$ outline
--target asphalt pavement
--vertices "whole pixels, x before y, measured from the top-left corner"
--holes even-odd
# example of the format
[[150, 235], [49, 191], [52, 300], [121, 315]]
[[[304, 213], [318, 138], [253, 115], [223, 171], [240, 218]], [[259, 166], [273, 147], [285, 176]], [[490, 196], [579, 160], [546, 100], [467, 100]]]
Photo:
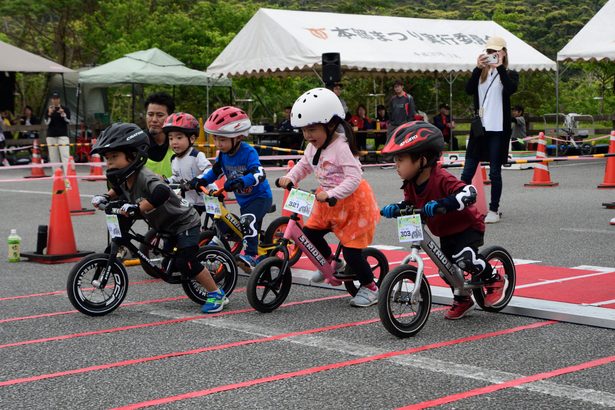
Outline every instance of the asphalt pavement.
[[[75, 312], [65, 295], [66, 279], [72, 264], [44, 265], [26, 262], [8, 263], [3, 255], [0, 266], [0, 407], [8, 409], [35, 408], [102, 408], [155, 406], [165, 408], [368, 408], [429, 407], [467, 409], [482, 407], [505, 409], [532, 408], [598, 409], [615, 407], [615, 330], [512, 315], [476, 311], [466, 318], [453, 322], [443, 319], [444, 306], [435, 305], [426, 327], [414, 338], [401, 340], [391, 336], [378, 321], [377, 307], [359, 309], [348, 306], [349, 297], [342, 291], [294, 285], [285, 306], [267, 315], [252, 311], [245, 297], [246, 277], [241, 277], [229, 304], [221, 314], [206, 316], [184, 294], [180, 286], [153, 281], [138, 266], [128, 268], [130, 285], [124, 305], [108, 316], [93, 318]], [[615, 190], [597, 190], [604, 174], [604, 160], [550, 165], [551, 177], [560, 186], [552, 188], [527, 188], [522, 185], [532, 178], [532, 170], [505, 170], [501, 223], [487, 227], [486, 243], [506, 247], [515, 258], [541, 261], [552, 266], [615, 266], [615, 226], [608, 225], [615, 212], [600, 205], [615, 200]], [[37, 225], [48, 223], [52, 181], [0, 182], [0, 232], [7, 236], [11, 228], [19, 230], [24, 251], [35, 250]], [[76, 216], [71, 219], [79, 250], [102, 251], [106, 243], [106, 226], [102, 213], [91, 216]], [[364, 176], [373, 186], [380, 206], [403, 198], [395, 170], [366, 167]], [[394, 221], [382, 220], [373, 243], [398, 245]], [[89, 204], [89, 196], [104, 192], [104, 182], [78, 181], [84, 205]], [[19, 179], [26, 171], [0, 171], [0, 180]], [[274, 203], [281, 204], [283, 191], [274, 188]], [[316, 187], [312, 177], [300, 185], [305, 188]], [[278, 171], [268, 173], [270, 182], [283, 174]], [[6, 241], [2, 242], [0, 253], [6, 255]]]

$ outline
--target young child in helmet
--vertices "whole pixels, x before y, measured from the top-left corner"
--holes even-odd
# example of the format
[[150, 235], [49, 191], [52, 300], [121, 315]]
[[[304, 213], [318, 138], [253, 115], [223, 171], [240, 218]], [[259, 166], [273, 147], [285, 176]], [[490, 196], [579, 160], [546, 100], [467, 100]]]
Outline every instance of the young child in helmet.
[[[190, 114], [181, 112], [171, 114], [166, 120], [162, 128], [169, 141], [169, 145], [174, 153], [171, 158], [172, 176], [168, 179], [170, 183], [182, 184], [188, 182], [210, 170], [212, 166], [210, 162], [206, 157], [204, 153], [193, 147], [198, 134], [200, 125], [197, 119]], [[199, 214], [203, 213], [205, 209], [203, 198], [200, 193], [192, 190], [189, 190], [184, 193], [184, 198], [196, 209]], [[216, 189], [215, 185], [209, 188]]]
[[149, 137], [137, 125], [129, 123], [116, 123], [104, 130], [91, 152], [103, 155], [107, 164], [106, 177], [112, 187], [106, 194], [94, 196], [92, 200], [93, 206], [102, 210], [110, 200], [121, 199], [128, 200], [121, 208], [123, 215], [131, 217], [142, 217], [157, 231], [172, 235], [169, 241], [165, 241], [165, 247], [178, 247], [176, 263], [181, 273], [194, 278], [207, 290], [207, 302], [201, 307], [204, 313], [220, 312], [228, 301], [223, 290], [219, 289], [207, 268], [203, 267], [196, 257], [198, 249], [198, 241], [200, 230], [200, 219], [198, 214], [190, 204], [178, 197], [160, 177], [143, 166], [148, 159]]
[[[444, 138], [440, 130], [432, 124], [421, 121], [414, 121], [400, 125], [394, 132], [381, 153], [393, 155], [398, 175], [403, 180], [404, 202], [387, 205], [381, 211], [382, 215], [388, 218], [394, 217], [397, 211], [410, 205], [423, 209], [423, 213], [428, 217], [426, 223], [432, 233], [440, 238], [440, 245], [444, 254], [461, 268], [472, 275], [472, 281], [482, 281], [487, 291], [485, 298], [485, 306], [494, 306], [504, 298], [508, 282], [506, 278], [498, 274], [478, 252], [479, 246], [483, 245], [485, 228], [484, 217], [473, 204], [476, 200], [476, 189], [471, 185], [467, 185], [439, 166], [437, 162], [445, 146]], [[453, 288], [454, 298], [452, 306], [445, 314], [445, 318], [453, 320], [462, 318], [474, 308], [471, 291]]]
[[[280, 186], [286, 187], [291, 183], [295, 185], [311, 173], [315, 173], [320, 186], [317, 190], [314, 209], [304, 228], [304, 233], [323, 255], [330, 260], [334, 257], [324, 236], [331, 231], [340, 239], [344, 258], [362, 284], [350, 304], [357, 307], [366, 307], [377, 303], [378, 289], [370, 266], [362, 254], [362, 250], [372, 242], [376, 225], [380, 217], [378, 208], [372, 189], [362, 176], [361, 164], [357, 158], [358, 151], [350, 125], [344, 120], [345, 112], [337, 95], [325, 88], [315, 88], [305, 93], [296, 100], [291, 110], [291, 123], [293, 127], [300, 127], [304, 138], [308, 143], [304, 156], [286, 176], [279, 179]], [[317, 271], [311, 279], [316, 282], [321, 281], [325, 278]], [[337, 204], [331, 208], [326, 202], [327, 198], [337, 198]], [[341, 265], [336, 276], [340, 279], [343, 275]]]
[[205, 131], [213, 135], [215, 144], [219, 154], [213, 167], [201, 177], [193, 179], [190, 185], [196, 189], [200, 186], [210, 184], [225, 175], [224, 189], [228, 192], [234, 191], [236, 199], [240, 207], [242, 229], [244, 236], [244, 250], [239, 256], [237, 261], [239, 266], [249, 273], [257, 261], [258, 233], [262, 225], [262, 221], [272, 204], [272, 193], [263, 168], [260, 162], [258, 154], [254, 148], [241, 140], [249, 134], [251, 122], [247, 114], [239, 108], [229, 106], [225, 106], [214, 111], [207, 120], [204, 126]]

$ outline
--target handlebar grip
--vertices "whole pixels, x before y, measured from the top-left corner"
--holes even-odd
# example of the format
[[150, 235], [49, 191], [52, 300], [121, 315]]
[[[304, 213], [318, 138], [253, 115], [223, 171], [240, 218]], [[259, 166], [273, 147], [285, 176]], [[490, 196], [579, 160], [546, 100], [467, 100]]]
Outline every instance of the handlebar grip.
[[[294, 188], [294, 184], [291, 182], [283, 189], [285, 189], [289, 191], [293, 188]], [[275, 181], [275, 186], [281, 188], [283, 188], [282, 187], [279, 182], [280, 178], [277, 178]]]

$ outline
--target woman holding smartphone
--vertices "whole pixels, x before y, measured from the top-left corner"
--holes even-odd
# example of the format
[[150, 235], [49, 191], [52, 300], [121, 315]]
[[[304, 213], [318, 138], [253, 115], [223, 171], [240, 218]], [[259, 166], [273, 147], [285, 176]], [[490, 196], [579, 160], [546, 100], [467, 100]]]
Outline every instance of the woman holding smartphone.
[[485, 219], [485, 223], [497, 223], [500, 219], [499, 206], [502, 189], [501, 166], [508, 161], [509, 142], [511, 135], [511, 109], [510, 96], [517, 90], [518, 82], [518, 73], [508, 69], [509, 57], [505, 39], [498, 37], [490, 37], [485, 46], [485, 52], [477, 57], [477, 64], [466, 86], [466, 92], [473, 96], [475, 110], [480, 115], [483, 127], [485, 131], [482, 136], [476, 136], [471, 133], [466, 152], [465, 163], [461, 178], [466, 184], [471, 184], [475, 172], [481, 161], [486, 161], [490, 162], [491, 198], [489, 206], [489, 211]]

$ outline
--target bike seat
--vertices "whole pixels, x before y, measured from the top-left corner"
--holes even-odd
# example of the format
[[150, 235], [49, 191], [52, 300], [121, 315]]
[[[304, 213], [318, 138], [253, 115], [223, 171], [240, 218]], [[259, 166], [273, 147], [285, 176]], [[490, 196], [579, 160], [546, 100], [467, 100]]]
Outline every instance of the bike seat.
[[272, 205], [268, 211], [266, 212], [269, 213], [275, 213], [277, 210], [277, 208], [275, 204], [272, 204]]

